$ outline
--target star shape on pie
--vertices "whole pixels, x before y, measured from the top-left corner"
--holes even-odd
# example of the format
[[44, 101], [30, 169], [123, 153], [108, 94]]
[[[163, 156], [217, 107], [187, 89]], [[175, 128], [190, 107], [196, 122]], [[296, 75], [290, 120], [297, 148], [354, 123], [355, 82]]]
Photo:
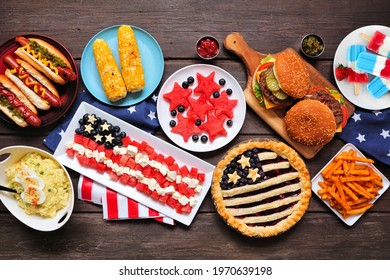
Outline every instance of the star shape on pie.
[[191, 95], [192, 91], [191, 89], [185, 89], [182, 87], [176, 82], [175, 81], [172, 91], [167, 93], [163, 94], [163, 98], [169, 101], [169, 110], [171, 111], [175, 109], [180, 105], [185, 106], [183, 107], [188, 107], [189, 104], [187, 98]]
[[252, 179], [253, 182], [255, 182], [258, 177], [259, 179], [260, 175], [258, 173], [259, 169], [257, 168], [253, 169], [249, 169], [249, 175], [248, 173], [247, 178]]
[[196, 118], [195, 116], [191, 116], [185, 117], [181, 114], [177, 114], [177, 121], [178, 119], [177, 125], [172, 128], [170, 132], [180, 134], [182, 135], [185, 142], [188, 142], [188, 140], [192, 135], [201, 133], [201, 129], [197, 126], [195, 124]]
[[234, 99], [230, 99], [226, 93], [226, 91], [222, 91], [219, 97], [217, 98], [212, 98], [210, 99], [210, 103], [214, 105], [215, 109], [215, 116], [217, 117], [223, 115], [224, 115], [231, 119], [234, 117], [233, 110], [233, 108], [237, 105], [238, 101], [239, 100]]
[[229, 182], [233, 182], [233, 184], [236, 184], [239, 179], [241, 178], [237, 173], [237, 171], [233, 171], [235, 172], [231, 174], [227, 174], [229, 179]]
[[249, 167], [250, 167], [250, 163], [249, 160], [251, 159], [245, 156], [243, 154], [240, 159], [241, 160], [236, 161], [239, 163], [240, 163], [242, 168]]
[[214, 106], [208, 102], [204, 95], [202, 95], [197, 99], [195, 99], [191, 97], [188, 98], [189, 105], [190, 105], [189, 109], [187, 113], [188, 116], [192, 115], [196, 115], [202, 122], [205, 121], [207, 114], [210, 110], [214, 109]]
[[208, 133], [210, 141], [212, 142], [216, 137], [220, 135], [222, 136], [226, 136], [227, 132], [224, 127], [225, 119], [227, 117], [223, 116], [217, 118], [209, 111], [207, 115], [207, 121], [200, 126], [200, 128]]
[[213, 71], [206, 77], [199, 73], [196, 74], [197, 80], [198, 80], [198, 84], [194, 89], [194, 93], [199, 94], [205, 95], [207, 99], [209, 99], [212, 93], [216, 91], [220, 92], [219, 91], [221, 87], [219, 84], [214, 81], [215, 75], [215, 71]]

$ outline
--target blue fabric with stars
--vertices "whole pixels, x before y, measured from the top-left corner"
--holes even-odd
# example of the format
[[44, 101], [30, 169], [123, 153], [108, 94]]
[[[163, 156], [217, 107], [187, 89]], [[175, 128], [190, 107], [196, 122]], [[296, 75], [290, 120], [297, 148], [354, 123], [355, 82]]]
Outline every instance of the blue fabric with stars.
[[360, 150], [368, 154], [373, 158], [390, 166], [390, 109], [387, 109], [379, 111], [373, 111], [356, 108], [354, 113], [349, 120], [345, 128], [343, 128], [342, 133], [338, 133], [338, 137], [345, 141], [353, 144]]
[[44, 143], [49, 149], [53, 151], [57, 148], [62, 136], [69, 124], [72, 118], [76, 112], [81, 102], [83, 101], [104, 111], [145, 131], [150, 133], [154, 133], [160, 125], [157, 118], [156, 107], [157, 96], [153, 94], [142, 102], [128, 107], [114, 107], [102, 103], [93, 97], [90, 93], [85, 90], [83, 90], [78, 96], [66, 116], [62, 119], [57, 127], [44, 139]]

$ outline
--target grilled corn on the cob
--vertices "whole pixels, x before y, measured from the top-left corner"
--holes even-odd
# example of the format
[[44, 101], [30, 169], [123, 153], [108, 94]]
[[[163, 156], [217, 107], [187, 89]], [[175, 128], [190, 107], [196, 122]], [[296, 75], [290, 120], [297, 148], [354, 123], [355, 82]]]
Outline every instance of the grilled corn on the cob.
[[139, 91], [143, 89], [145, 85], [144, 73], [142, 65], [141, 57], [139, 51], [136, 39], [134, 32], [131, 27], [127, 25], [119, 26], [118, 33], [118, 44], [120, 61], [122, 73], [123, 78], [128, 92], [135, 92]]
[[121, 74], [119, 68], [109, 47], [107, 43], [104, 39], [96, 39], [93, 44], [93, 49], [95, 60], [104, 90], [107, 97], [111, 102], [114, 102], [127, 96], [127, 91]]

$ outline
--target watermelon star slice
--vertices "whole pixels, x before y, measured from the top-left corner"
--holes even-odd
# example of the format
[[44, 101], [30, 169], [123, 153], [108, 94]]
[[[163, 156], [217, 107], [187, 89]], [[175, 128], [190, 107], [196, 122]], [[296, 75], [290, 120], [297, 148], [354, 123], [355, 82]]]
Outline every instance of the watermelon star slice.
[[170, 102], [169, 109], [171, 111], [175, 109], [180, 105], [185, 106], [183, 107], [188, 107], [189, 103], [188, 105], [187, 97], [191, 95], [192, 92], [191, 89], [185, 89], [182, 87], [176, 82], [175, 81], [172, 91], [168, 93], [163, 94], [163, 97]]
[[209, 111], [207, 117], [207, 121], [200, 126], [200, 128], [208, 133], [210, 141], [212, 142], [217, 136], [222, 135], [220, 136], [225, 136], [227, 135], [227, 131], [225, 130], [224, 125], [226, 117], [227, 116], [223, 115], [219, 117], [215, 117], [211, 111]]
[[214, 106], [208, 102], [207, 101], [204, 95], [202, 95], [197, 99], [195, 99], [191, 97], [188, 98], [189, 105], [190, 105], [189, 109], [186, 116], [190, 116], [194, 115], [198, 117], [202, 122], [205, 121], [208, 111], [214, 109]]
[[219, 84], [214, 81], [215, 76], [215, 72], [213, 71], [206, 77], [199, 73], [200, 72], [196, 73], [198, 84], [196, 88], [194, 89], [194, 93], [199, 95], [200, 94], [205, 95], [207, 99], [209, 99], [212, 93], [216, 91], [220, 92], [219, 91], [221, 87]]
[[188, 142], [188, 140], [192, 135], [201, 133], [201, 129], [197, 126], [196, 127], [195, 122], [197, 117], [195, 116], [191, 116], [185, 117], [181, 114], [178, 114], [177, 117], [178, 122], [177, 125], [172, 128], [170, 132], [180, 134], [182, 135], [185, 142]]
[[226, 91], [222, 91], [219, 97], [217, 98], [211, 98], [210, 101], [215, 107], [215, 111], [214, 113], [216, 117], [223, 115], [231, 119], [234, 115], [233, 113], [233, 109], [237, 104], [238, 100], [234, 99], [229, 99], [228, 94], [227, 96]]

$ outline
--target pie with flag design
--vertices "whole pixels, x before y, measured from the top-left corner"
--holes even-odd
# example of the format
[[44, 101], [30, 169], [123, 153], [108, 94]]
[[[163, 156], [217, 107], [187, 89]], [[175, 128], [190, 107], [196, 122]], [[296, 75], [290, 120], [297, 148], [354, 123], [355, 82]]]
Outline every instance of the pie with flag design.
[[282, 142], [250, 140], [242, 143], [229, 150], [217, 165], [213, 175], [213, 183], [211, 191], [215, 206], [218, 212], [228, 225], [244, 235], [252, 237], [268, 237], [277, 235], [288, 230], [300, 220], [307, 210], [311, 195], [311, 183], [310, 176], [305, 164], [296, 151]]

